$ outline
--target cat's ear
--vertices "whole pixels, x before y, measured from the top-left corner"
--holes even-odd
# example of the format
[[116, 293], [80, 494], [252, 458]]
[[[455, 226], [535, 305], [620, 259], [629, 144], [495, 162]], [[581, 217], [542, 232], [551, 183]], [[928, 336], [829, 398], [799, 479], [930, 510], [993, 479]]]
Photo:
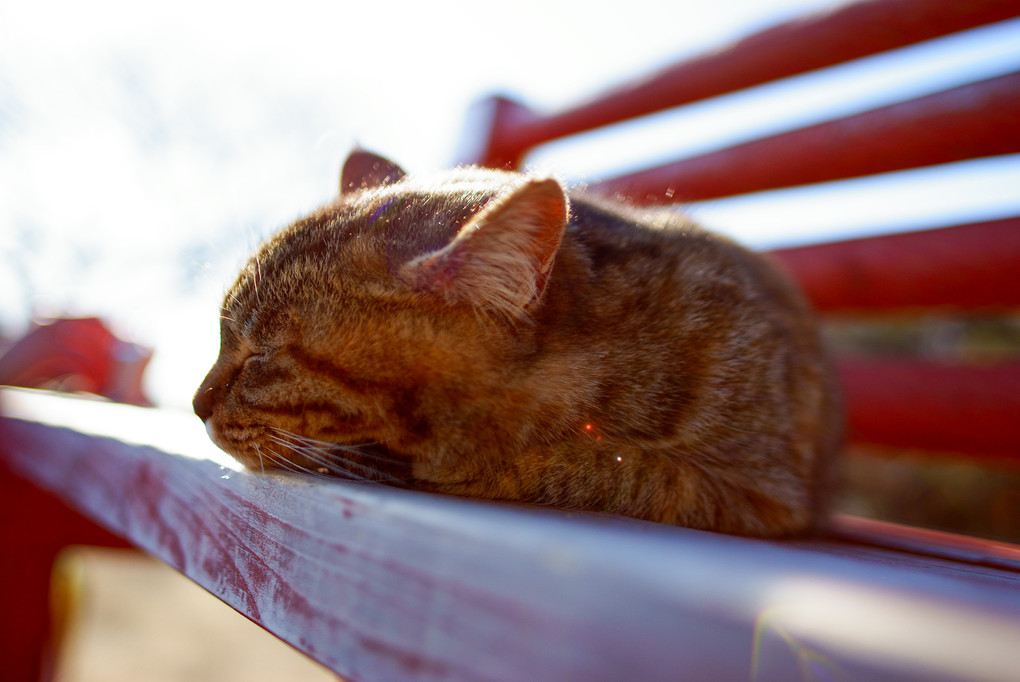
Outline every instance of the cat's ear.
[[397, 165], [385, 158], [362, 149], [356, 148], [350, 153], [343, 166], [340, 183], [340, 195], [345, 195], [361, 189], [372, 188], [399, 181], [406, 173]]
[[433, 291], [450, 302], [466, 302], [514, 320], [523, 317], [529, 305], [541, 296], [554, 262], [568, 219], [568, 201], [563, 187], [556, 180], [531, 178], [505, 196], [494, 200], [462, 227], [452, 242], [442, 249], [416, 258], [403, 266], [400, 273], [402, 279], [416, 288]]

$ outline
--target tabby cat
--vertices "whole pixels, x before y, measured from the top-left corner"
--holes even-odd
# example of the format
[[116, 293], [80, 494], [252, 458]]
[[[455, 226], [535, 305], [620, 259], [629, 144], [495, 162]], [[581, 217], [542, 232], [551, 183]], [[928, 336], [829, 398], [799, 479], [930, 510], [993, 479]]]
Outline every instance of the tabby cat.
[[648, 211], [566, 190], [555, 179], [467, 167], [432, 177], [412, 177], [384, 158], [357, 149], [344, 164], [339, 198], [272, 236], [244, 268], [223, 302], [220, 356], [196, 394], [194, 406], [216, 444], [253, 470], [290, 469], [373, 481], [440, 493], [615, 513], [660, 522], [737, 534], [777, 536], [808, 531], [821, 516], [827, 466], [838, 445], [838, 405], [815, 325], [801, 296], [765, 258], [703, 230], [673, 211]]

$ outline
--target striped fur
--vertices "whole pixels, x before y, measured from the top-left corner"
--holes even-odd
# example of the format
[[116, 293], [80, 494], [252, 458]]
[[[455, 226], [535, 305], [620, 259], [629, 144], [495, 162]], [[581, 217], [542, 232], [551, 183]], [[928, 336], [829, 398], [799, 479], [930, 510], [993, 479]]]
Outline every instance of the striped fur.
[[838, 401], [814, 323], [800, 295], [765, 258], [704, 231], [676, 213], [643, 211], [564, 190], [555, 180], [466, 168], [431, 178], [411, 177], [387, 160], [357, 150], [346, 162], [339, 199], [279, 232], [258, 250], [226, 297], [222, 312], [221, 355], [195, 396], [195, 407], [217, 444], [254, 470], [288, 469], [450, 494], [606, 512], [724, 532], [768, 536], [806, 532], [823, 517], [825, 482], [840, 436]]

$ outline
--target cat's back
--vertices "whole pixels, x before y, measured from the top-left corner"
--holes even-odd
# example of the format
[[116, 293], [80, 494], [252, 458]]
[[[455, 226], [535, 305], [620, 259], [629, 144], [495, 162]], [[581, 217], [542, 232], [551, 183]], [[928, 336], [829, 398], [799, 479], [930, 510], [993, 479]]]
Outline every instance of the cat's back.
[[562, 269], [561, 283], [574, 289], [584, 281], [587, 300], [582, 304], [595, 321], [610, 315], [618, 326], [628, 326], [628, 320], [643, 326], [653, 319], [656, 325], [677, 325], [722, 316], [735, 320], [761, 316], [777, 318], [773, 322], [798, 326], [803, 319], [813, 330], [809, 308], [795, 285], [767, 256], [750, 250], [722, 236], [702, 228], [676, 209], [644, 209], [580, 192], [570, 194], [570, 217], [556, 266]]
[[570, 219], [545, 308], [555, 321], [545, 328], [563, 330], [563, 345], [576, 344], [603, 369], [601, 400], [621, 431], [638, 438], [673, 440], [675, 449], [684, 450], [709, 437], [719, 444], [726, 440], [720, 433], [744, 432], [778, 434], [772, 441], [734, 444], [734, 449], [801, 451], [801, 465], [811, 469], [817, 452], [835, 449], [839, 433], [837, 421], [820, 415], [837, 414], [835, 392], [812, 311], [797, 287], [769, 258], [704, 229], [676, 210], [648, 210], [580, 194], [572, 194]]

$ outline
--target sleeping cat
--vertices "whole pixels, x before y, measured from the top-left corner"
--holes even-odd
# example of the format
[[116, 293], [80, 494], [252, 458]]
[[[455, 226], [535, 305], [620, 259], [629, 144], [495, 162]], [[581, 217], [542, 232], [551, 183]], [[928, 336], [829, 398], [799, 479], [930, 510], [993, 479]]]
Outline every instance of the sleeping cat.
[[727, 533], [774, 537], [807, 531], [820, 519], [828, 465], [839, 443], [838, 403], [811, 316], [799, 293], [765, 258], [700, 229], [673, 211], [645, 211], [564, 189], [555, 179], [467, 167], [433, 177], [412, 177], [388, 160], [358, 149], [344, 163], [339, 198], [270, 238], [245, 267], [223, 303], [220, 356], [196, 394], [194, 406], [216, 444], [253, 470], [290, 469], [368, 480], [446, 494], [601, 511]]

